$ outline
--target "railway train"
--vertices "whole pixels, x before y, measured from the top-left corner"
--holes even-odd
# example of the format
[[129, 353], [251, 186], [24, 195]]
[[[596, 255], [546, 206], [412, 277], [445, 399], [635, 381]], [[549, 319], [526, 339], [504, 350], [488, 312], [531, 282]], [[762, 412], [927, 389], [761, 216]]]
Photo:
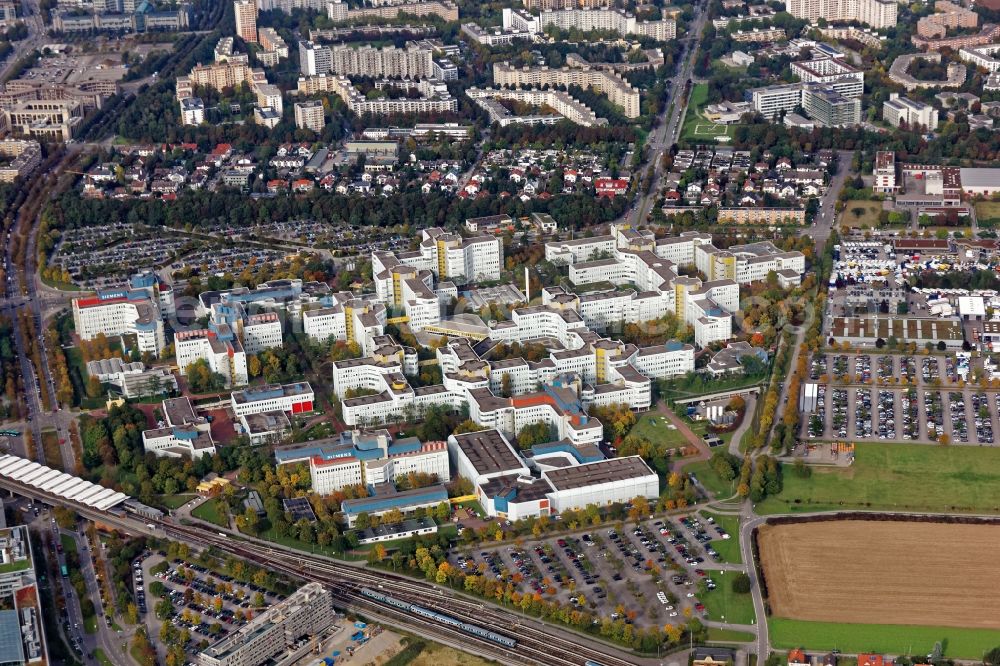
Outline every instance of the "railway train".
[[473, 624], [466, 623], [448, 615], [436, 612], [415, 604], [399, 600], [387, 595], [368, 588], [361, 588], [361, 594], [371, 599], [435, 621], [454, 626], [465, 632], [504, 646], [510, 648], [517, 647], [517, 640], [494, 632]]

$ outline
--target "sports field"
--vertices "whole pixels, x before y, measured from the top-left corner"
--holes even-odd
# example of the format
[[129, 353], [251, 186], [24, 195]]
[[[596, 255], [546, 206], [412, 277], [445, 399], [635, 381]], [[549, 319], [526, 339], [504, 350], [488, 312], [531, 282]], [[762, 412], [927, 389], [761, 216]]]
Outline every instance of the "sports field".
[[760, 559], [765, 576], [770, 607], [774, 617], [821, 622], [938, 626], [1000, 630], [1000, 599], [995, 592], [1000, 586], [1000, 565], [994, 552], [1000, 539], [1000, 525], [978, 525], [892, 521], [842, 520], [763, 526], [758, 535]]
[[703, 109], [708, 103], [708, 86], [705, 82], [693, 86], [690, 95], [689, 102], [681, 132], [681, 140], [696, 142], [732, 138], [736, 125], [720, 125], [707, 120], [702, 114]]

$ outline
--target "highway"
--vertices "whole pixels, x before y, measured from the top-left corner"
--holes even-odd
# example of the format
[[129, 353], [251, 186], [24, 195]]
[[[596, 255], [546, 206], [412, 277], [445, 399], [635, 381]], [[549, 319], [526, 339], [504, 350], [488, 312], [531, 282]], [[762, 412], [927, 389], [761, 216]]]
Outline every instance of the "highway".
[[[678, 140], [687, 108], [687, 100], [684, 95], [687, 80], [691, 78], [694, 61], [698, 51], [701, 37], [707, 18], [707, 3], [697, 3], [695, 7], [695, 15], [687, 35], [680, 40], [682, 44], [681, 61], [674, 76], [669, 81], [670, 85], [664, 112], [658, 118], [658, 124], [648, 138], [648, 142], [654, 174], [648, 193], [641, 193], [639, 200], [633, 207], [635, 214], [633, 224], [637, 226], [643, 224], [659, 192], [659, 184], [663, 171], [661, 158], [664, 151], [669, 149]], [[628, 219], [629, 213], [624, 217]]]

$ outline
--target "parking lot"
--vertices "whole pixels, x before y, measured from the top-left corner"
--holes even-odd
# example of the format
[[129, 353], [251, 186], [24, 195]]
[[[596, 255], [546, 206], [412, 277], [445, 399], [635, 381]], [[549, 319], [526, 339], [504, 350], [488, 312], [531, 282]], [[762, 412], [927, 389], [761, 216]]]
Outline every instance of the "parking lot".
[[259, 608], [265, 608], [283, 599], [254, 584], [234, 580], [230, 576], [211, 571], [195, 563], [174, 560], [168, 563], [167, 569], [154, 574], [152, 570], [161, 568], [166, 558], [160, 553], [147, 553], [133, 563], [133, 575], [141, 611], [152, 636], [159, 636], [161, 622], [156, 616], [156, 606], [161, 599], [148, 593], [149, 588], [155, 581], [164, 585], [166, 598], [170, 599], [174, 611], [169, 621], [179, 629], [185, 628], [189, 631], [191, 640], [186, 646], [190, 654], [197, 652], [200, 644], [213, 642], [225, 636], [251, 619]]
[[815, 354], [810, 363], [810, 382], [817, 384], [815, 405], [808, 405], [802, 433], [804, 438], [826, 440], [878, 440], [923, 443], [940, 442], [945, 437], [953, 444], [995, 445], [995, 432], [1000, 426], [1000, 391], [962, 383], [965, 359], [938, 356]]
[[502, 545], [477, 552], [455, 552], [450, 556], [451, 562], [465, 571], [503, 582], [511, 582], [520, 594], [535, 594], [616, 620], [621, 618], [638, 626], [684, 623], [686, 615], [702, 616], [706, 610], [698, 597], [698, 589], [715, 590], [716, 584], [708, 568], [734, 568], [721, 563], [721, 558], [710, 542], [733, 537], [711, 520], [693, 515], [646, 522], [638, 526], [620, 530], [604, 527], [575, 535], [530, 541], [521, 546]]

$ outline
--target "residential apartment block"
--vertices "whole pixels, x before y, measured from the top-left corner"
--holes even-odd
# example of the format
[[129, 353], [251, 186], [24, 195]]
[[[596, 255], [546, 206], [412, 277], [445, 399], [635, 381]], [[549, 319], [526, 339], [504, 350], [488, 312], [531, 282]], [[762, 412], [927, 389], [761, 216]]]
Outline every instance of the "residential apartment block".
[[18, 178], [25, 178], [31, 175], [41, 163], [41, 147], [38, 141], [32, 140], [21, 140], [9, 138], [0, 141], [0, 178], [0, 182], [12, 183]]
[[287, 598], [200, 652], [195, 658], [199, 666], [259, 666], [280, 655], [301, 651], [303, 647], [298, 641], [303, 638], [313, 637], [328, 630], [333, 624], [335, 617], [332, 598], [329, 591], [318, 583], [312, 582], [305, 585]]
[[331, 47], [331, 66], [329, 71], [336, 75], [355, 76], [364, 76], [378, 78], [430, 78], [433, 74], [433, 50], [421, 47], [409, 47], [401, 49], [390, 46], [381, 49], [369, 46], [338, 45]]
[[[572, 97], [569, 93], [558, 90], [526, 89], [479, 89], [474, 87], [466, 90], [466, 95], [487, 112], [491, 122], [504, 126], [515, 124], [554, 124], [564, 118], [584, 127], [608, 125], [607, 119], [597, 117], [590, 107]], [[556, 112], [525, 115], [516, 115], [498, 101], [499, 99], [510, 100], [541, 107], [547, 107]]]
[[902, 97], [897, 93], [890, 93], [890, 99], [883, 103], [883, 119], [894, 127], [899, 127], [904, 124], [911, 129], [923, 128], [927, 131], [934, 131], [938, 125], [938, 112], [935, 107], [906, 97]]
[[300, 129], [309, 129], [315, 132], [321, 132], [325, 125], [325, 110], [322, 101], [318, 100], [312, 100], [294, 104], [294, 114], [296, 127]]
[[658, 41], [667, 41], [676, 37], [676, 22], [672, 19], [664, 19], [656, 21], [638, 21], [635, 16], [618, 9], [610, 8], [545, 10], [537, 17], [515, 9], [504, 8], [502, 15], [503, 30], [512, 30], [536, 34], [542, 33], [549, 26], [567, 30], [573, 29], [583, 31], [598, 30], [616, 32], [622, 36], [635, 35], [650, 37]]
[[352, 112], [358, 115], [370, 114], [377, 115], [392, 115], [412, 113], [432, 113], [458, 111], [458, 102], [449, 92], [445, 83], [425, 80], [415, 82], [407, 81], [386, 80], [376, 82], [376, 88], [393, 87], [415, 89], [423, 96], [419, 99], [409, 98], [392, 99], [388, 98], [369, 99], [357, 90], [347, 77], [328, 74], [319, 74], [315, 76], [299, 77], [297, 89], [299, 94], [311, 95], [321, 92], [333, 92], [341, 98]]
[[975, 67], [986, 70], [990, 72], [996, 72], [1000, 71], [1000, 60], [997, 56], [1000, 51], [1000, 43], [992, 43], [979, 46], [962, 48], [959, 52], [960, 58], [965, 62], [973, 64]]
[[594, 90], [607, 96], [610, 101], [620, 107], [626, 117], [635, 118], [640, 115], [640, 95], [638, 90], [629, 84], [615, 72], [593, 69], [589, 67], [564, 67], [557, 69], [551, 69], [547, 67], [533, 67], [515, 68], [506, 63], [496, 63], [493, 68], [494, 83], [499, 86], [514, 88], [524, 86], [542, 87], [573, 86]]
[[917, 34], [922, 37], [929, 38], [938, 38], [945, 37], [949, 29], [970, 29], [978, 26], [979, 18], [978, 14], [961, 6], [945, 0], [935, 0], [935, 13], [917, 20]]
[[257, 15], [258, 11], [257, 0], [234, 0], [234, 7], [236, 34], [244, 41], [250, 43], [258, 43], [257, 24]]
[[802, 82], [820, 84], [835, 90], [846, 98], [862, 97], [864, 86], [864, 72], [845, 63], [842, 59], [828, 58], [821, 58], [816, 60], [795, 62], [791, 64], [792, 73], [797, 76]]
[[439, 0], [421, 1], [396, 5], [365, 7], [354, 9], [348, 9], [348, 3], [341, 0], [327, 1], [327, 14], [331, 21], [339, 23], [368, 19], [395, 19], [401, 12], [416, 16], [437, 16], [446, 22], [457, 21], [459, 17], [458, 6], [448, 0]]
[[787, 11], [794, 17], [815, 22], [820, 19], [832, 22], [848, 22], [855, 21], [876, 29], [892, 27], [897, 24], [897, 3], [893, 0], [789, 0], [786, 6]]
[[303, 40], [299, 42], [299, 53], [300, 71], [305, 76], [313, 76], [329, 73], [332, 66], [332, 53], [329, 47], [320, 45], [308, 40]]

